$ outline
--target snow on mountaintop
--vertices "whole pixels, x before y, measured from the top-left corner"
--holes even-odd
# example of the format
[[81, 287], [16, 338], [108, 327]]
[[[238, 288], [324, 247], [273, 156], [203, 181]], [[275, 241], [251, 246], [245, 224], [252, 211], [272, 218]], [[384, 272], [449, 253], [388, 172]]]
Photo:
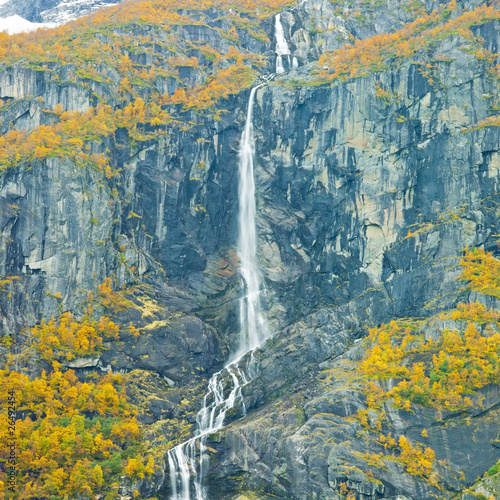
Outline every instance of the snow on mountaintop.
[[40, 14], [43, 20], [57, 22], [61, 24], [70, 21], [104, 7], [108, 7], [116, 4], [109, 0], [63, 0], [55, 7], [42, 11]]
[[16, 15], [32, 23], [53, 23], [62, 24], [86, 15], [91, 13], [99, 9], [113, 5], [122, 0], [17, 0], [0, 0], [0, 20], [5, 19], [7, 20], [2, 22], [2, 28], [7, 21], [14, 26], [20, 23], [8, 17]]
[[[14, 15], [4, 18], [0, 18], [0, 32], [4, 31], [9, 34], [13, 34], [22, 32], [26, 32], [35, 30], [39, 28], [51, 28], [56, 26], [59, 24], [54, 22], [46, 23], [33, 23], [25, 19], [18, 15]], [[0, 0], [0, 5], [6, 1], [4, 0]]]
[[35, 6], [30, 2], [15, 0], [0, 0], [0, 12], [4, 17], [0, 17], [0, 32], [4, 31], [10, 34], [31, 31], [44, 27], [51, 28], [65, 23], [104, 7], [108, 7], [116, 4], [116, 0], [59, 0], [43, 1]]

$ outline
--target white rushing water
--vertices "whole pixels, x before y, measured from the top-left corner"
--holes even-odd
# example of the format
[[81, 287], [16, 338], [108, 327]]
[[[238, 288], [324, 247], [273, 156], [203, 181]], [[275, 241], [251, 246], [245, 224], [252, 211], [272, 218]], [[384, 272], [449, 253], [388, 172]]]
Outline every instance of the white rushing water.
[[233, 360], [211, 377], [202, 407], [196, 418], [197, 427], [194, 437], [168, 451], [168, 457], [172, 500], [207, 500], [207, 493], [202, 483], [207, 458], [205, 456], [207, 436], [223, 428], [225, 416], [229, 410], [237, 406], [241, 407], [241, 413], [245, 415], [246, 409], [241, 389], [255, 377], [253, 352], [269, 335], [269, 330], [261, 309], [261, 284], [256, 255], [257, 251], [255, 190], [254, 173], [254, 139], [252, 123], [252, 113], [255, 94], [259, 86], [252, 89], [249, 100], [245, 126], [241, 139], [239, 157], [239, 230], [238, 249], [242, 287], [242, 297], [240, 301], [240, 343]]
[[[208, 389], [203, 401], [203, 406], [196, 418], [197, 428], [194, 437], [168, 451], [168, 457], [172, 500], [207, 500], [207, 494], [202, 484], [205, 461], [206, 441], [208, 436], [224, 427], [224, 421], [227, 411], [233, 408], [239, 403], [242, 408], [243, 416], [246, 412], [241, 390], [254, 376], [253, 358], [249, 357], [244, 368], [240, 367], [241, 359], [236, 360], [229, 364], [225, 368], [213, 375], [209, 382]], [[231, 386], [228, 395], [224, 396], [224, 382], [227, 377], [230, 377]]]
[[261, 284], [259, 268], [256, 257], [257, 251], [257, 242], [255, 217], [256, 213], [254, 169], [254, 139], [252, 121], [252, 116], [254, 97], [257, 86], [251, 92], [249, 100], [245, 128], [242, 135], [239, 154], [239, 211], [238, 224], [239, 229], [238, 252], [243, 294], [240, 303], [240, 343], [236, 358], [256, 348], [270, 335], [267, 324], [262, 313], [260, 297], [261, 293]]
[[290, 51], [288, 45], [284, 36], [284, 32], [283, 27], [281, 23], [281, 15], [277, 14], [275, 18], [275, 27], [276, 47], [275, 51], [277, 55], [276, 62], [276, 73], [281, 74], [285, 72], [285, 69], [283, 63], [283, 56], [287, 56], [288, 66], [290, 66]]

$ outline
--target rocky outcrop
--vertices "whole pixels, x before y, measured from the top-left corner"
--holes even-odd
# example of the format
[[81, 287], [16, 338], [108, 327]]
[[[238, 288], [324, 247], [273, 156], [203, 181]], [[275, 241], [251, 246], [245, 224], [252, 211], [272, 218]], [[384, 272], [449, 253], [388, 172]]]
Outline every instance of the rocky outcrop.
[[500, 494], [500, 486], [499, 482], [500, 478], [497, 473], [480, 481], [460, 496], [459, 495], [460, 500], [474, 500], [484, 498], [497, 498]]
[[[404, 434], [413, 442], [420, 442], [436, 451], [436, 470], [439, 477], [439, 484], [432, 485], [427, 478], [407, 474], [404, 463], [394, 460], [378, 439], [364, 428], [356, 417], [358, 412], [366, 409], [365, 395], [360, 390], [363, 384], [357, 363], [364, 352], [362, 345], [357, 343], [342, 354], [300, 371], [292, 364], [293, 382], [289, 383], [278, 398], [271, 397], [272, 403], [227, 427], [212, 438], [212, 446], [215, 450], [209, 483], [212, 498], [236, 498], [235, 492], [252, 492], [259, 498], [305, 499], [311, 498], [340, 499], [347, 494], [365, 500], [400, 497], [422, 499], [459, 491], [464, 483], [470, 482], [500, 458], [500, 452], [496, 446], [497, 430], [494, 424], [498, 419], [498, 387], [491, 387], [484, 391], [485, 404], [477, 414], [448, 414], [432, 409], [414, 409], [410, 412], [397, 410], [388, 405], [385, 409], [386, 417], [380, 429], [381, 434], [397, 437]], [[263, 378], [253, 383], [258, 392], [260, 382], [265, 388], [269, 371], [274, 370], [273, 380], [280, 379], [280, 367], [289, 360], [289, 351], [309, 352], [285, 334], [279, 346], [280, 360], [276, 362], [277, 355], [269, 345], [263, 350]], [[254, 386], [247, 391], [255, 394]]]

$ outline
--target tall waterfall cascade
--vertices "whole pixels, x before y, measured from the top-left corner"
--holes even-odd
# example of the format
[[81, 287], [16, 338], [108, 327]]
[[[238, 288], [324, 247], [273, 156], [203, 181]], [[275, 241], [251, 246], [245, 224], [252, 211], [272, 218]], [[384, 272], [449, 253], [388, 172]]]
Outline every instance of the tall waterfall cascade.
[[171, 491], [171, 500], [207, 500], [207, 493], [202, 483], [207, 460], [205, 455], [207, 436], [223, 428], [226, 414], [232, 408], [239, 407], [243, 416], [246, 412], [242, 388], [254, 378], [256, 373], [253, 352], [271, 334], [262, 312], [261, 301], [262, 286], [257, 261], [257, 245], [254, 167], [254, 139], [252, 121], [253, 104], [258, 86], [251, 90], [244, 130], [241, 139], [239, 155], [239, 211], [238, 224], [239, 230], [238, 249], [242, 290], [242, 296], [240, 300], [240, 337], [239, 346], [232, 360], [221, 370], [213, 375], [209, 382], [207, 392], [203, 400], [203, 406], [196, 418], [197, 428], [193, 437], [168, 451], [168, 457]]
[[[287, 57], [288, 67], [290, 67], [290, 51], [286, 39], [285, 39], [283, 27], [281, 21], [281, 15], [277, 14], [275, 18], [275, 27], [276, 47], [275, 51], [277, 56], [276, 59], [276, 73], [281, 74], [285, 72], [285, 69], [283, 63], [283, 57], [286, 56]], [[295, 65], [296, 58], [295, 59], [294, 63]], [[298, 61], [297, 63], [296, 63], [298, 68]]]
[[269, 330], [261, 309], [261, 285], [260, 274], [256, 256], [257, 252], [255, 187], [254, 174], [254, 140], [252, 122], [252, 116], [254, 97], [257, 87], [252, 89], [249, 101], [245, 126], [241, 139], [239, 155], [239, 209], [238, 226], [239, 230], [238, 251], [240, 266], [241, 282], [243, 293], [240, 303], [240, 344], [237, 357], [259, 346], [269, 335]]

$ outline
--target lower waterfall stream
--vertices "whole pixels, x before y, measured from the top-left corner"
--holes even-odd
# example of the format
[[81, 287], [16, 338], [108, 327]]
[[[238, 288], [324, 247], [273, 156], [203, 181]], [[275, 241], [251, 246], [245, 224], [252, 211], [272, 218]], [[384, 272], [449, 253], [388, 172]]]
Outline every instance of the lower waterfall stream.
[[[241, 139], [239, 153], [239, 178], [238, 253], [240, 261], [239, 271], [241, 276], [242, 296], [240, 300], [240, 339], [237, 351], [223, 369], [213, 375], [209, 382], [207, 392], [203, 400], [203, 406], [196, 418], [197, 428], [193, 437], [168, 451], [168, 458], [172, 500], [207, 500], [207, 493], [202, 483], [204, 471], [204, 455], [208, 436], [224, 427], [224, 420], [227, 412], [238, 404], [241, 405], [243, 414], [247, 413], [241, 389], [255, 377], [256, 371], [253, 355], [253, 351], [269, 337], [270, 332], [261, 308], [261, 279], [257, 261], [256, 212], [254, 170], [254, 138], [252, 122], [252, 114], [255, 94], [260, 85], [251, 90], [244, 129]], [[230, 383], [230, 387], [223, 390], [227, 379]]]

